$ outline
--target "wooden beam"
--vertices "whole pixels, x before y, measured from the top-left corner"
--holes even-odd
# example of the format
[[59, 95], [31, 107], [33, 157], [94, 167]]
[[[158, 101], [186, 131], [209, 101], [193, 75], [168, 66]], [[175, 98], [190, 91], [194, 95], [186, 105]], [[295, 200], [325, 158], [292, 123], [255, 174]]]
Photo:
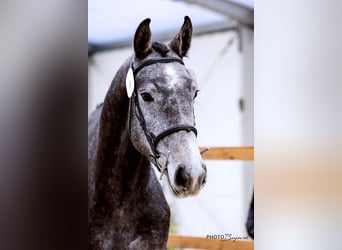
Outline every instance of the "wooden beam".
[[198, 237], [191, 237], [176, 235], [169, 235], [168, 241], [167, 243], [167, 247], [193, 248], [200, 249], [215, 249], [215, 250], [219, 249], [232, 250], [253, 250], [254, 248], [254, 241], [250, 240], [227, 240], [209, 239]]
[[[205, 160], [254, 160], [254, 147], [250, 146], [252, 147], [209, 147], [209, 151], [203, 153], [202, 158]], [[200, 151], [202, 152], [207, 147], [200, 147]]]
[[254, 25], [254, 8], [245, 6], [231, 1], [217, 0], [183, 0], [183, 1], [200, 6], [226, 16], [229, 18], [232, 18], [248, 26], [253, 27]]

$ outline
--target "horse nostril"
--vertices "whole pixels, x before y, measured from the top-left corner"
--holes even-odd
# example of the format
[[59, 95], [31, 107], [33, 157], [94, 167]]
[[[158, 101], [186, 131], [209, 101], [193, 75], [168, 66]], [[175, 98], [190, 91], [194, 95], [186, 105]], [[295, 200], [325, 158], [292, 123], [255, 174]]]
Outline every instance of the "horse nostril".
[[188, 186], [189, 180], [189, 176], [185, 171], [185, 166], [181, 164], [178, 168], [175, 177], [175, 181], [176, 185], [181, 186], [181, 187], [186, 188]]
[[206, 174], [202, 177], [201, 183], [200, 183], [202, 187], [206, 182], [207, 180], [206, 179]]
[[202, 164], [203, 170], [204, 168], [204, 173], [200, 178], [200, 182], [199, 182], [202, 187], [206, 182], [207, 181], [206, 178], [207, 169], [205, 164]]

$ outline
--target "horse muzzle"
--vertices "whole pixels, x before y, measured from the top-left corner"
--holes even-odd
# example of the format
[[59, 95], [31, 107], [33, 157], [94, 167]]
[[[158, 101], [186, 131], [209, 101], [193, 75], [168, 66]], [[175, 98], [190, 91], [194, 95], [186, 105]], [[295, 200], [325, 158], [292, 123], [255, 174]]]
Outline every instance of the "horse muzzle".
[[206, 166], [202, 162], [201, 166], [196, 168], [192, 167], [186, 166], [183, 164], [179, 164], [175, 172], [174, 179], [174, 189], [176, 196], [183, 197], [194, 195], [196, 195], [206, 183]]

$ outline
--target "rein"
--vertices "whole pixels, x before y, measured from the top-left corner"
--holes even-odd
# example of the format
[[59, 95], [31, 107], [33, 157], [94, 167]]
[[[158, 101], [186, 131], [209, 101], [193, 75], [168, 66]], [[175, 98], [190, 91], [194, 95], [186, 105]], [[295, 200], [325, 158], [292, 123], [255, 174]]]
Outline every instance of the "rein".
[[[154, 160], [156, 164], [155, 164], [158, 170], [161, 174], [161, 178], [163, 174], [166, 169], [170, 152], [169, 150], [166, 156], [157, 151], [157, 147], [158, 143], [164, 138], [176, 132], [183, 130], [189, 132], [193, 131], [197, 138], [197, 130], [194, 126], [185, 124], [181, 124], [173, 126], [162, 132], [158, 135], [154, 135], [151, 131], [148, 130], [145, 119], [140, 107], [137, 91], [134, 86], [134, 91], [130, 99], [130, 103], [129, 130], [131, 130], [131, 111], [134, 104], [136, 108], [135, 114], [144, 132], [146, 138], [148, 142], [153, 155], [151, 155]], [[133, 71], [133, 75], [136, 76], [139, 71], [145, 67], [153, 64], [160, 63], [164, 63], [177, 62], [183, 65], [185, 64], [181, 59], [173, 57], [166, 57], [162, 58], [155, 58], [147, 60], [138, 65], [134, 67], [132, 62], [131, 67]], [[156, 160], [162, 156], [165, 158], [165, 162], [163, 166]]]

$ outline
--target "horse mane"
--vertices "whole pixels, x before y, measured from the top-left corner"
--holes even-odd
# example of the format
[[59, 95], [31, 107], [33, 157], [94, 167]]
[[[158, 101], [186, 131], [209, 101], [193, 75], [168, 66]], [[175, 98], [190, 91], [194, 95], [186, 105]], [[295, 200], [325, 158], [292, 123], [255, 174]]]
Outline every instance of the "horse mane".
[[152, 44], [152, 48], [156, 51], [161, 54], [162, 57], [165, 57], [169, 51], [169, 49], [165, 44], [158, 42], [153, 42]]

